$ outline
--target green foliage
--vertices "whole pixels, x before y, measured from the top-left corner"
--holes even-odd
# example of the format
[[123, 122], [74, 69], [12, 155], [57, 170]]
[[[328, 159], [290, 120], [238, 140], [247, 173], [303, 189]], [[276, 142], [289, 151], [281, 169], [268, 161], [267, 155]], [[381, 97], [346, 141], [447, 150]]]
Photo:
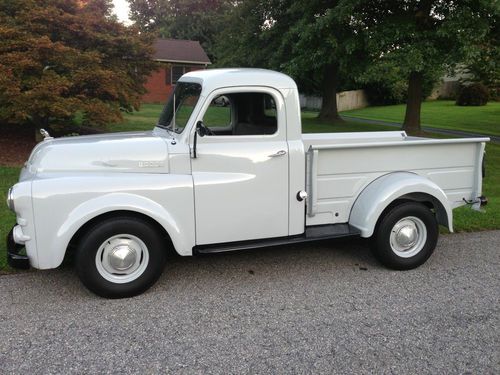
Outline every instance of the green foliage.
[[489, 97], [489, 95], [487, 87], [480, 83], [475, 83], [471, 84], [462, 86], [459, 93], [457, 97], [456, 104], [460, 106], [482, 106], [487, 104]]
[[364, 89], [370, 104], [375, 106], [382, 105], [387, 105], [404, 103], [406, 101], [407, 93], [407, 82], [403, 80], [399, 79], [394, 81], [372, 81], [365, 84]]
[[420, 104], [423, 94], [421, 87], [426, 81], [435, 82], [447, 70], [477, 54], [478, 46], [486, 37], [489, 32], [492, 16], [496, 9], [490, 0], [380, 0], [376, 2], [368, 0], [340, 0], [339, 9], [351, 16], [351, 24], [355, 32], [364, 38], [367, 51], [372, 62], [360, 79], [365, 82], [380, 82], [385, 80], [387, 71], [396, 71], [409, 81], [409, 96], [405, 125], [419, 129], [419, 114]]
[[[360, 40], [351, 38], [348, 23], [348, 17], [339, 18], [339, 14], [336, 9], [336, 1], [309, 0], [305, 1], [279, 0], [264, 1], [260, 0], [250, 0], [236, 4], [226, 16], [226, 29], [219, 37], [217, 43], [218, 57], [217, 66], [239, 66], [262, 67], [283, 71], [291, 75], [298, 83], [302, 92], [321, 93], [323, 89], [325, 70], [334, 65], [339, 67], [337, 78], [346, 77], [346, 81], [355, 72], [362, 71], [359, 67], [362, 63]], [[353, 60], [359, 63], [353, 65]]]
[[[408, 81], [398, 73], [394, 73], [392, 74], [387, 74], [383, 80], [370, 80], [363, 85], [370, 105], [388, 105], [405, 103], [408, 98]], [[427, 98], [431, 93], [434, 87], [436, 80], [434, 77], [424, 77], [422, 91], [422, 99]]]
[[292, 2], [291, 0], [272, 0], [268, 1], [258, 0], [248, 0], [236, 3], [222, 16], [224, 28], [216, 37], [215, 48], [217, 59], [214, 64], [218, 67], [254, 67], [281, 70], [281, 65], [284, 59], [290, 58], [289, 52], [280, 46], [283, 36], [293, 20], [287, 18], [285, 12]]
[[215, 55], [214, 46], [214, 41], [217, 34], [223, 30], [224, 26], [223, 19], [223, 15], [230, 6], [230, 1], [226, 0], [129, 0], [130, 8], [130, 17], [141, 30], [151, 32], [163, 38], [168, 38], [192, 40], [199, 41], [210, 58], [213, 60]]
[[[352, 14], [353, 19], [352, 23], [356, 28], [358, 32], [363, 32], [366, 42], [366, 46], [371, 54], [373, 63], [387, 64], [398, 68], [403, 76], [407, 76], [412, 72], [430, 73], [436, 70], [441, 71], [463, 61], [463, 58], [472, 55], [476, 52], [477, 42], [485, 37], [488, 32], [489, 27], [487, 15], [491, 12], [490, 1], [464, 0], [455, 1], [432, 0], [381, 0], [376, 2], [365, 0], [350, 1], [346, 0], [340, 0], [346, 11]], [[380, 69], [373, 69], [374, 74], [381, 73]]]
[[218, 66], [244, 66], [270, 68], [288, 73], [295, 79], [301, 92], [321, 94], [323, 98], [323, 106], [322, 113], [331, 120], [337, 117], [335, 93], [339, 87], [349, 85], [356, 74], [362, 70], [363, 56], [362, 39], [352, 34], [349, 24], [350, 16], [337, 11], [338, 1], [308, 0], [299, 2], [291, 0], [249, 0], [236, 4], [226, 16], [226, 30], [218, 36], [217, 45]]
[[463, 79], [464, 83], [477, 82], [484, 84], [489, 90], [490, 97], [497, 100], [500, 99], [500, 27], [499, 23], [500, 7], [496, 1], [497, 6], [492, 8], [491, 12], [485, 15], [488, 19], [488, 31], [484, 39], [478, 44], [476, 49], [465, 62], [465, 66], [463, 70], [467, 78]]
[[31, 123], [38, 127], [69, 121], [79, 110], [83, 115], [84, 125], [102, 125], [120, 120], [122, 111], [130, 111], [138, 108], [144, 90], [143, 83], [154, 67], [151, 58], [150, 37], [124, 26], [111, 16], [109, 0], [27, 0], [23, 1], [0, 0], [0, 121], [10, 123]]

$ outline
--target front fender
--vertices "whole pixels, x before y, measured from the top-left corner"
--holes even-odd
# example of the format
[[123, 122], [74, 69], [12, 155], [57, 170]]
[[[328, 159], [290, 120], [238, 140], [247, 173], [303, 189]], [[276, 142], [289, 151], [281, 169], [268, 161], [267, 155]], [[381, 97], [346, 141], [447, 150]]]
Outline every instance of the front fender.
[[193, 191], [191, 175], [159, 175], [140, 176], [133, 174], [116, 174], [110, 175], [67, 177], [35, 180], [33, 190], [33, 202], [36, 222], [37, 244], [39, 261], [38, 268], [45, 269], [58, 267], [63, 260], [68, 246], [72, 238], [82, 226], [100, 215], [116, 211], [133, 211], [149, 217], [163, 227], [170, 237], [176, 251], [181, 255], [191, 255], [195, 240]]
[[100, 196], [85, 202], [75, 208], [69, 215], [67, 220], [60, 228], [57, 233], [57, 237], [63, 240], [67, 245], [75, 233], [86, 223], [94, 218], [103, 214], [115, 211], [131, 211], [143, 214], [153, 219], [161, 225], [170, 236], [175, 248], [185, 248], [184, 240], [181, 236], [179, 224], [166, 209], [156, 202], [148, 198], [130, 193], [113, 193], [102, 196]]
[[453, 219], [451, 207], [445, 194], [441, 188], [433, 182], [426, 178], [416, 174], [408, 172], [395, 172], [380, 177], [368, 185], [360, 194], [354, 204], [350, 213], [349, 224], [359, 229], [362, 237], [370, 237], [374, 232], [378, 220], [385, 209], [393, 202], [397, 199], [406, 199], [418, 201], [425, 201], [429, 200], [434, 204], [439, 223], [448, 227], [448, 229], [453, 232], [452, 221]]

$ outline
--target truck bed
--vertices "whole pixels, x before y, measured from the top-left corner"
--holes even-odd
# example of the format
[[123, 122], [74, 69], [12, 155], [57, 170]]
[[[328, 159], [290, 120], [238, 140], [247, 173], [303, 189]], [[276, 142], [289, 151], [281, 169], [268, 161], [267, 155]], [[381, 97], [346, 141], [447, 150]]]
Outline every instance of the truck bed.
[[334, 133], [304, 134], [303, 139], [306, 151], [307, 185], [308, 193], [306, 225], [318, 225], [347, 222], [354, 200], [366, 186], [379, 177], [393, 172], [402, 171], [412, 172], [425, 177], [437, 184], [445, 192], [452, 209], [478, 197], [481, 187], [481, 165], [485, 144], [488, 138], [433, 139], [407, 136], [402, 130], [391, 132]]

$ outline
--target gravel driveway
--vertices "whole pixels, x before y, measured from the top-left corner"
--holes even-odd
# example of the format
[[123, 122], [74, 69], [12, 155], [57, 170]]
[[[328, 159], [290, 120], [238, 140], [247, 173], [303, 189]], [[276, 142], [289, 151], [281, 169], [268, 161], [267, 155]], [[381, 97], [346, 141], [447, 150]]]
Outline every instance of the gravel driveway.
[[92, 295], [82, 287], [70, 267], [48, 271], [38, 271], [0, 276], [0, 373], [46, 373], [238, 373], [433, 373], [500, 373], [500, 231], [442, 236], [436, 252], [426, 264], [415, 270], [403, 272], [388, 271], [375, 262], [363, 241], [328, 242], [191, 258], [173, 258], [159, 282], [144, 295], [129, 300], [105, 300]]

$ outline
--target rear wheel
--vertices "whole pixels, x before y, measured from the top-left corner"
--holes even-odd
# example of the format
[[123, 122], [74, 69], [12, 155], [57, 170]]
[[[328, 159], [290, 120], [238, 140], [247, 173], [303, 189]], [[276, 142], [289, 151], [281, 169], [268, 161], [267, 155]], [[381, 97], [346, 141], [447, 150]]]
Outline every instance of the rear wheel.
[[412, 269], [417, 267], [424, 263], [432, 254], [436, 246], [439, 232], [438, 229], [438, 224], [433, 213], [429, 208], [422, 204], [414, 202], [406, 202], [392, 208], [382, 217], [377, 225], [372, 241], [372, 249], [375, 256], [381, 263], [390, 268], [400, 270]]
[[76, 261], [76, 269], [79, 277], [84, 285], [93, 292], [98, 295], [109, 298], [118, 298], [129, 297], [140, 294], [149, 288], [160, 276], [164, 268], [165, 260], [164, 242], [162, 237], [152, 225], [144, 220], [132, 217], [119, 217], [117, 218], [110, 218], [98, 223], [88, 230], [81, 240], [77, 250]]

